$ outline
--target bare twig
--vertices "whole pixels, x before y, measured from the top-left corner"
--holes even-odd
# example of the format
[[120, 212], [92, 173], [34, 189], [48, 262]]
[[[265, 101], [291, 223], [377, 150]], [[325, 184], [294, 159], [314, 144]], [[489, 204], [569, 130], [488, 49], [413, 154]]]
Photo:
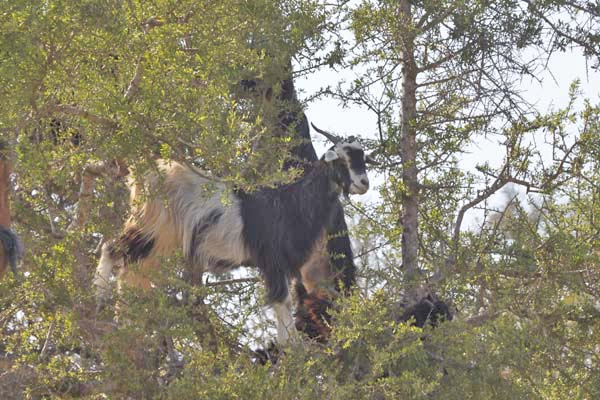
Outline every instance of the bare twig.
[[54, 332], [56, 324], [56, 320], [54, 319], [53, 319], [50, 324], [43, 346], [38, 357], [39, 361], [40, 360], [44, 359], [48, 350], [50, 340]]
[[110, 161], [103, 161], [86, 165], [83, 170], [78, 203], [77, 203], [75, 216], [66, 230], [70, 232], [82, 228], [85, 224], [91, 208], [95, 179], [100, 176], [106, 175], [118, 177], [127, 175], [128, 171], [124, 164], [116, 160]]
[[222, 286], [241, 283], [251, 283], [260, 282], [260, 279], [256, 277], [252, 277], [254, 278], [239, 278], [235, 279], [223, 280], [212, 282], [206, 282], [203, 286], [210, 287]]
[[136, 66], [133, 78], [132, 78], [124, 96], [127, 101], [131, 101], [136, 94], [137, 94], [139, 90], [139, 86], [143, 70], [142, 61], [142, 56], [140, 55], [137, 60]]

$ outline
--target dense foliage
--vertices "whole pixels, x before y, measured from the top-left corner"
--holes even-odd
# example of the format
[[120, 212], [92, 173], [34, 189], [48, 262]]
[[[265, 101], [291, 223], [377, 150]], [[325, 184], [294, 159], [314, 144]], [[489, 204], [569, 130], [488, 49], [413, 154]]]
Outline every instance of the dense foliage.
[[[9, 182], [13, 229], [21, 237], [25, 251], [18, 280], [8, 271], [0, 282], [0, 399], [26, 398], [357, 399], [413, 398], [458, 399], [600, 399], [600, 107], [597, 99], [582, 99], [579, 81], [571, 86], [566, 107], [542, 113], [531, 108], [517, 90], [522, 76], [535, 77], [547, 68], [546, 57], [576, 46], [596, 69], [600, 60], [600, 4], [586, 1], [369, 1], [333, 4], [310, 0], [136, 1], [13, 1], [0, 5], [0, 162], [9, 162], [14, 172]], [[336, 300], [332, 337], [326, 345], [302, 340], [283, 350], [276, 364], [256, 365], [251, 350], [275, 337], [255, 272], [190, 280], [180, 254], [165, 260], [152, 278], [157, 290], [142, 292], [128, 288], [106, 308], [97, 311], [90, 284], [101, 243], [117, 235], [128, 210], [125, 183], [153, 167], [160, 157], [199, 165], [230, 185], [250, 188], [293, 179], [298, 171], [281, 171], [293, 139], [272, 135], [277, 114], [285, 106], [274, 101], [293, 64], [298, 76], [323, 67], [352, 72], [357, 78], [345, 83], [329, 82], [321, 93], [371, 110], [377, 117], [376, 137], [363, 138], [382, 163], [377, 172], [385, 178], [374, 203], [346, 203], [357, 253], [360, 287], [350, 296]], [[425, 283], [455, 311], [455, 320], [421, 330], [399, 320], [408, 290]], [[483, 137], [494, 137], [504, 158], [500, 166], [481, 160], [472, 171], [460, 167], [461, 155]], [[481, 225], [464, 227], [464, 215], [479, 209]], [[505, 201], [497, 201], [501, 189], [508, 188]], [[257, 86], [239, 85], [249, 79]]]

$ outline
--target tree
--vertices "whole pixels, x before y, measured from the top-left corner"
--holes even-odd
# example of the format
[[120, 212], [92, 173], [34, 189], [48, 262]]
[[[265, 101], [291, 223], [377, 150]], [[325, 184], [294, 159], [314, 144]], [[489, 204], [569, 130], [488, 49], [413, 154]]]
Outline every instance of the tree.
[[[151, 349], [173, 356], [173, 349], [181, 344], [182, 336], [168, 334], [174, 328], [197, 344], [204, 341], [199, 335], [214, 339], [234, 355], [241, 351], [236, 336], [243, 331], [239, 327], [230, 335], [219, 330], [252, 312], [260, 316], [260, 300], [252, 279], [240, 283], [206, 284], [204, 289], [165, 283], [167, 296], [132, 298], [130, 317], [141, 324], [148, 309], [157, 305], [169, 308], [178, 289], [196, 297], [170, 317], [157, 312], [164, 319], [144, 319], [147, 329], [140, 331], [124, 329], [111, 336], [110, 316], [96, 315], [89, 290], [96, 249], [104, 237], [114, 236], [127, 212], [123, 176], [140, 176], [159, 156], [200, 165], [233, 185], [249, 188], [291, 179], [281, 168], [287, 157], [288, 139], [272, 139], [270, 152], [252, 152], [254, 138], [264, 135], [267, 110], [244, 102], [236, 92], [239, 82], [252, 77], [279, 83], [292, 54], [320, 42], [319, 30], [326, 13], [316, 2], [233, 1], [202, 5], [197, 2], [79, 2], [61, 1], [41, 4], [19, 1], [2, 6], [0, 89], [6, 101], [0, 110], [2, 139], [10, 143], [9, 158], [14, 159], [13, 210], [15, 226], [24, 239], [27, 251], [23, 269], [28, 278], [22, 287], [10, 280], [2, 283], [2, 353], [33, 362], [33, 369], [24, 365], [16, 371], [19, 384], [9, 388], [14, 392], [33, 387], [31, 395], [99, 390], [151, 393], [158, 386], [142, 384], [159, 372], [144, 351]], [[86, 377], [98, 349], [109, 367], [102, 370], [114, 382], [105, 386]], [[248, 307], [233, 312], [230, 307], [229, 289]], [[186, 273], [175, 258], [165, 280]], [[148, 345], [146, 350], [130, 345], [128, 339]], [[162, 338], [178, 337], [174, 346], [164, 344]], [[248, 172], [262, 165], [274, 165], [255, 174]], [[208, 309], [203, 302], [212, 296], [217, 298]], [[181, 327], [182, 315], [194, 322]], [[135, 365], [134, 374], [120, 374]], [[72, 354], [84, 359], [79, 365]], [[172, 317], [173, 324], [163, 324]]]
[[[598, 265], [598, 105], [582, 100], [575, 83], [567, 106], [542, 114], [528, 109], [516, 86], [522, 76], [537, 76], [544, 68], [543, 57], [572, 45], [582, 49], [595, 66], [598, 54], [597, 6], [588, 2], [381, 1], [360, 3], [340, 22], [348, 3], [323, 6], [315, 1], [120, 2], [16, 1], [2, 5], [0, 39], [0, 130], [13, 171], [9, 182], [12, 226], [24, 240], [23, 280], [19, 283], [7, 273], [0, 283], [0, 392], [4, 398], [290, 398], [557, 399], [598, 397], [599, 270]], [[304, 119], [295, 127], [302, 104], [294, 96], [292, 77], [326, 64], [339, 69], [359, 65], [360, 76], [336, 95], [371, 109], [379, 119], [378, 140], [361, 139], [378, 151], [384, 182], [377, 205], [342, 203], [355, 213], [350, 237], [361, 243], [359, 282], [365, 277], [369, 284], [335, 301], [331, 338], [326, 345], [304, 341], [281, 351], [277, 364], [254, 365], [250, 348], [271, 337], [256, 276], [191, 277], [179, 255], [163, 260], [163, 267], [152, 279], [157, 288], [152, 291], [123, 290], [119, 325], [114, 323], [112, 309], [98, 313], [89, 289], [99, 247], [105, 238], [115, 237], [127, 210], [124, 182], [146, 172], [159, 156], [201, 166], [228, 184], [246, 189], [288, 181], [301, 173], [297, 159], [288, 157], [293, 148], [311, 151], [308, 141], [290, 140], [289, 133], [306, 133]], [[427, 279], [458, 311], [452, 322], [418, 328], [403, 320], [407, 307], [405, 294]], [[499, 167], [481, 162], [474, 174], [459, 168], [458, 159], [469, 144], [485, 135], [502, 143], [503, 160]], [[528, 199], [510, 195], [502, 205], [489, 200], [509, 184], [537, 194]], [[481, 227], [464, 230], [465, 214], [482, 207]], [[343, 20], [349, 23], [356, 40], [344, 44]], [[297, 72], [289, 71], [292, 58]]]
[[5, 153], [8, 146], [0, 140], [0, 229], [2, 229], [2, 233], [0, 239], [0, 279], [2, 278], [10, 263], [10, 249], [15, 246], [11, 243], [13, 239], [9, 236], [9, 230], [11, 223], [11, 219], [9, 201], [10, 179], [11, 165], [9, 160], [4, 153]]
[[[523, 140], [525, 133], [543, 128], [543, 118], [537, 117], [520, 93], [519, 86], [524, 77], [535, 79], [546, 67], [547, 57], [570, 46], [579, 46], [586, 56], [597, 62], [599, 42], [596, 34], [586, 28], [600, 17], [596, 6], [583, 2], [487, 2], [462, 0], [442, 2], [418, 1], [367, 1], [350, 11], [350, 25], [355, 37], [348, 66], [361, 66], [356, 80], [338, 90], [337, 95], [346, 102], [365, 106], [376, 114], [379, 127], [379, 150], [387, 162], [385, 170], [389, 175], [385, 189], [392, 201], [385, 209], [396, 213], [395, 229], [401, 227], [402, 266], [407, 283], [422, 281], [424, 268], [443, 276], [455, 269], [464, 214], [509, 183], [526, 184], [533, 153]], [[476, 138], [498, 136], [498, 141], [505, 144], [505, 163], [499, 170], [491, 172], [484, 161], [480, 166], [482, 177], [490, 182], [477, 194], [472, 193], [475, 176], [467, 175], [456, 166], [458, 158]], [[393, 202], [399, 195], [402, 199], [398, 208]], [[551, 175], [557, 178], [561, 170]]]

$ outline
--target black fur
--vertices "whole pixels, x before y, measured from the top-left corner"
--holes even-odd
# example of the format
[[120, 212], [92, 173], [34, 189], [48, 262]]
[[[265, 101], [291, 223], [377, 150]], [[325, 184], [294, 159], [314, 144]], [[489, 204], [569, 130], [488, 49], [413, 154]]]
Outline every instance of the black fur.
[[246, 245], [251, 255], [253, 264], [261, 269], [267, 289], [267, 301], [272, 302], [281, 302], [288, 296], [288, 279], [299, 277], [299, 269], [307, 259], [317, 239], [332, 215], [339, 192], [338, 184], [344, 186], [348, 183], [335, 181], [340, 175], [339, 168], [335, 161], [329, 165], [320, 161], [297, 182], [274, 189], [264, 188], [250, 194], [238, 192], [243, 223], [243, 234]]
[[[317, 155], [311, 140], [309, 125], [301, 104], [297, 97], [291, 72], [291, 64], [288, 68], [290, 72], [289, 77], [281, 81], [281, 88], [276, 99], [281, 110], [278, 116], [279, 127], [274, 133], [281, 137], [291, 136], [300, 141], [293, 147], [290, 157], [284, 162], [284, 169], [295, 168], [305, 168], [318, 159]], [[327, 249], [330, 255], [330, 266], [336, 277], [336, 287], [341, 285], [346, 292], [356, 284], [356, 268], [353, 261], [353, 254], [349, 238], [347, 225], [345, 221], [343, 208], [340, 201], [336, 198], [333, 215], [325, 228], [329, 239]], [[242, 80], [239, 85], [246, 90], [254, 90], [259, 84], [254, 80]]]
[[282, 354], [281, 350], [279, 348], [276, 343], [270, 342], [266, 348], [262, 349], [257, 349], [252, 352], [252, 363], [260, 365], [265, 365], [268, 363], [275, 365], [278, 361]]
[[[227, 260], [213, 259], [212, 258], [210, 264], [213, 272], [219, 275], [222, 274], [229, 272], [234, 269], [238, 268], [239, 266], [238, 264], [231, 262]], [[250, 265], [250, 263], [247, 263], [243, 265]]]
[[336, 198], [333, 214], [326, 229], [328, 236], [327, 250], [330, 255], [330, 263], [332, 270], [335, 274], [336, 280], [336, 288], [341, 286], [346, 292], [356, 284], [356, 268], [353, 261], [353, 254], [344, 215], [344, 211], [340, 201]]
[[413, 319], [411, 325], [423, 328], [428, 321], [432, 327], [436, 327], [441, 322], [445, 320], [451, 321], [453, 317], [447, 304], [439, 300], [436, 300], [429, 296], [416, 304], [406, 309], [400, 318], [400, 321], [405, 322]]
[[18, 275], [17, 266], [18, 262], [22, 255], [22, 251], [19, 239], [13, 231], [7, 227], [0, 225], [0, 241], [4, 248], [4, 252], [7, 258], [9, 267], [10, 267], [15, 277], [19, 276]]
[[[222, 210], [213, 210], [210, 214], [203, 219], [197, 222], [196, 226], [194, 228], [190, 242], [190, 248], [193, 253], [199, 248], [200, 243], [202, 243], [205, 237], [208, 230], [218, 222], [222, 215]], [[187, 255], [188, 261], [191, 265], [195, 265], [196, 254], [192, 253], [192, 254]]]
[[349, 153], [351, 163], [350, 167], [354, 170], [359, 174], [363, 174], [366, 173], [366, 168], [364, 151], [362, 149], [358, 149], [347, 146], [343, 148]]
[[147, 257], [151, 252], [154, 246], [154, 239], [143, 235], [140, 229], [133, 227], [129, 227], [119, 239], [109, 246], [109, 250], [110, 254], [113, 259], [117, 259], [123, 257], [127, 263], [132, 263]]
[[[279, 115], [280, 131], [280, 136], [285, 136], [292, 132], [302, 141], [292, 149], [292, 157], [284, 165], [284, 169], [306, 165], [306, 161], [311, 162], [319, 160], [311, 140], [309, 124], [296, 95], [293, 79], [291, 77], [281, 82], [281, 90], [278, 100], [283, 103], [283, 108]], [[327, 249], [330, 255], [330, 265], [337, 278], [341, 278], [341, 286], [347, 291], [356, 284], [356, 268], [353, 261], [353, 254], [349, 238], [347, 225], [345, 221], [343, 208], [340, 200], [336, 198], [333, 213], [325, 228], [329, 239]], [[337, 287], [340, 282], [336, 282]]]

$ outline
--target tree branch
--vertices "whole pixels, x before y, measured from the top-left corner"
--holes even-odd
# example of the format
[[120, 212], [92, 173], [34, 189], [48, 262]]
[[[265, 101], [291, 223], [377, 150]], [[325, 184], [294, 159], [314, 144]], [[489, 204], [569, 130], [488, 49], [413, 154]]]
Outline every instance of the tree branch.
[[115, 129], [119, 126], [116, 122], [108, 118], [96, 115], [80, 107], [74, 105], [56, 104], [49, 104], [45, 110], [49, 114], [62, 114], [81, 117], [93, 123], [112, 129]]
[[260, 282], [260, 278], [254, 277], [250, 277], [252, 278], [242, 278], [223, 280], [212, 282], [206, 282], [203, 286], [210, 287], [214, 287], [223, 286], [241, 283], [253, 283]]
[[124, 96], [127, 101], [131, 101], [136, 94], [137, 94], [139, 90], [139, 86], [143, 70], [142, 61], [142, 55], [138, 56], [138, 57], [133, 78], [131, 80]]
[[76, 206], [76, 211], [75, 216], [66, 230], [71, 232], [82, 228], [86, 222], [92, 206], [92, 202], [95, 179], [100, 176], [105, 175], [116, 177], [126, 176], [129, 172], [124, 163], [116, 160], [104, 161], [86, 165], [83, 170], [78, 202]]

